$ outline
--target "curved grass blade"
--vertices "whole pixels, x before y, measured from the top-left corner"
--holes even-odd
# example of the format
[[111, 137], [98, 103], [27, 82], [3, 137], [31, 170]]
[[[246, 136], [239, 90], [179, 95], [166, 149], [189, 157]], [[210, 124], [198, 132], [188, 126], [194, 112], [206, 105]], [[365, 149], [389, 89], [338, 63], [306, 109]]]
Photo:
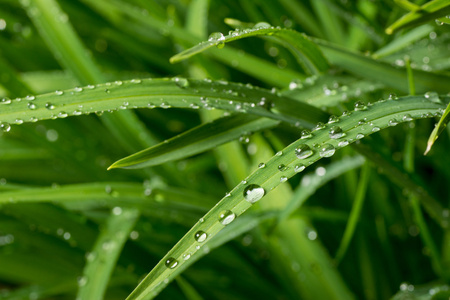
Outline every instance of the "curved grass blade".
[[408, 26], [412, 26], [433, 20], [438, 19], [436, 18], [444, 17], [450, 13], [450, 4], [448, 0], [434, 0], [428, 2], [405, 15], [399, 19], [391, 25], [385, 30], [387, 34], [391, 34], [395, 31]]
[[130, 233], [138, 219], [139, 213], [138, 209], [128, 208], [124, 209], [117, 207], [112, 210], [111, 215], [102, 229], [91, 252], [87, 256], [87, 263], [83, 271], [83, 275], [78, 281], [80, 288], [79, 287], [77, 298], [82, 299], [103, 299], [108, 283], [121, 251]]
[[326, 120], [327, 114], [319, 109], [263, 89], [251, 86], [220, 81], [200, 80], [190, 80], [182, 78], [164, 79], [139, 79], [79, 87], [69, 90], [15, 99], [3, 105], [0, 114], [0, 122], [5, 128], [12, 124], [21, 124], [25, 122], [34, 122], [38, 120], [62, 118], [84, 114], [110, 112], [133, 108], [154, 108], [158, 107], [166, 109], [172, 107], [197, 109], [201, 108], [210, 109], [214, 108], [238, 112], [244, 112], [274, 119], [293, 123], [302, 121], [300, 125], [310, 127], [319, 120]]
[[423, 155], [427, 155], [431, 149], [434, 143], [445, 128], [450, 120], [450, 105], [448, 105], [439, 121], [431, 133], [427, 143], [427, 147]]
[[258, 36], [268, 36], [274, 38], [290, 50], [307, 73], [312, 75], [321, 73], [325, 71], [329, 68], [327, 61], [317, 46], [305, 35], [294, 30], [277, 28], [273, 27], [266, 23], [258, 23], [252, 28], [241, 30], [237, 29], [226, 36], [221, 33], [213, 33], [207, 41], [184, 51], [174, 56], [169, 60], [173, 63], [178, 62], [182, 60], [204, 51], [212, 47], [216, 46], [220, 48], [226, 43], [243, 38]]
[[[323, 40], [313, 39], [320, 47], [330, 63], [336, 65], [364, 78], [375, 80], [405, 93], [409, 93], [409, 88], [406, 70], [395, 67], [385, 62], [379, 61], [363, 55], [359, 53], [351, 51]], [[413, 70], [415, 87], [417, 93], [424, 93], [430, 91], [435, 91], [439, 93], [448, 93], [448, 82], [450, 82], [450, 76], [443, 74], [439, 74], [418, 70]]]
[[[189, 258], [193, 255], [211, 238], [269, 192], [280, 184], [323, 157], [331, 157], [337, 149], [342, 148], [381, 129], [396, 125], [400, 122], [404, 122], [426, 117], [431, 117], [435, 114], [439, 114], [443, 108], [442, 104], [433, 102], [424, 97], [411, 96], [401, 98], [397, 100], [381, 101], [369, 106], [357, 102], [354, 112], [341, 117], [337, 122], [325, 125], [320, 125], [312, 132], [310, 137], [305, 137], [296, 141], [278, 153], [266, 163], [264, 168], [259, 168], [238, 185], [200, 220], [190, 230], [165, 256], [128, 297], [129, 300], [153, 298], [165, 285], [163, 283], [171, 280], [190, 264]], [[429, 211], [431, 216], [443, 224], [443, 217], [440, 211]], [[431, 203], [423, 202], [424, 206], [428, 209]], [[450, 97], [445, 97], [444, 101], [449, 101]], [[283, 164], [283, 172], [278, 168]]]
[[119, 168], [141, 168], [161, 164], [165, 162], [180, 159], [200, 153], [230, 141], [238, 138], [244, 134], [248, 134], [268, 128], [276, 126], [279, 122], [274, 120], [255, 116], [238, 114], [218, 119], [212, 122], [203, 124], [159, 144], [141, 151], [119, 160], [112, 164], [108, 169]]

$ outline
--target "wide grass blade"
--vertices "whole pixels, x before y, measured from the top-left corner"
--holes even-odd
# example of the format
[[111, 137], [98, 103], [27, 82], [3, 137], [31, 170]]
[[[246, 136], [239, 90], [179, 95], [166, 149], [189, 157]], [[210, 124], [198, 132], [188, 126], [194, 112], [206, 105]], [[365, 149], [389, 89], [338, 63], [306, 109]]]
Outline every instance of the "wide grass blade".
[[276, 126], [279, 122], [274, 120], [255, 116], [248, 116], [239, 114], [221, 118], [209, 123], [203, 124], [181, 134], [153, 147], [146, 149], [117, 161], [107, 169], [120, 168], [141, 168], [164, 163], [165, 162], [179, 159], [194, 155], [213, 148], [227, 142], [237, 139], [243, 135], [248, 134]]
[[226, 36], [218, 32], [211, 34], [209, 40], [184, 51], [174, 56], [169, 60], [173, 63], [178, 62], [215, 46], [221, 48], [227, 43], [233, 41], [248, 37], [262, 36], [263, 37], [268, 36], [274, 38], [290, 50], [294, 55], [307, 74], [313, 75], [322, 73], [329, 68], [327, 61], [315, 44], [305, 35], [293, 30], [277, 28], [273, 27], [266, 23], [258, 23], [252, 28], [241, 30], [237, 29]]
[[[255, 171], [231, 191], [195, 225], [190, 230], [163, 258], [130, 295], [127, 299], [148, 299], [154, 297], [163, 286], [164, 280], [171, 280], [191, 262], [185, 259], [187, 255], [192, 256], [201, 248], [204, 242], [212, 238], [230, 222], [243, 213], [266, 194], [288, 179], [323, 157], [331, 157], [335, 151], [384, 128], [397, 125], [398, 123], [431, 116], [443, 109], [443, 105], [430, 101], [426, 97], [415, 97], [404, 97], [397, 100], [381, 101], [369, 106], [362, 103], [357, 103], [354, 111], [327, 125], [320, 124], [310, 135], [298, 140], [279, 152], [262, 167]], [[432, 217], [442, 223], [443, 217], [439, 212], [431, 211]], [[423, 203], [425, 207], [429, 208], [428, 203]], [[446, 96], [445, 101], [450, 100]], [[283, 166], [281, 171], [279, 166]]]

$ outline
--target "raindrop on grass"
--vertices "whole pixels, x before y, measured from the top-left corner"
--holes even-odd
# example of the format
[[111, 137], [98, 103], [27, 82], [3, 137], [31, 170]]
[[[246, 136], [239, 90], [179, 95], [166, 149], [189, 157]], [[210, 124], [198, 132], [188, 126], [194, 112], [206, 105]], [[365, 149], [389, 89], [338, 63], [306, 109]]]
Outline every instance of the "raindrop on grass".
[[304, 144], [300, 145], [295, 149], [295, 155], [300, 159], [305, 159], [313, 155], [314, 153], [314, 152], [308, 145]]
[[398, 123], [398, 121], [394, 119], [392, 119], [388, 121], [388, 126], [396, 126]]
[[181, 88], [187, 88], [189, 86], [189, 82], [188, 79], [184, 78], [175, 77], [171, 80], [174, 81], [177, 86]]
[[397, 100], [400, 98], [394, 93], [390, 93], [392, 94], [389, 94], [388, 100]]
[[364, 138], [364, 134], [360, 133], [358, 133], [355, 138], [358, 139], [360, 139]]
[[437, 103], [441, 103], [441, 98], [440, 100], [439, 95], [438, 93], [429, 91], [424, 94], [424, 97], [433, 102]]
[[36, 99], [35, 96], [31, 95], [29, 95], [25, 97], [25, 100], [31, 101]]
[[321, 122], [318, 122], [314, 128], [313, 127], [313, 131], [321, 130], [321, 129], [325, 128], [325, 124]]
[[141, 79], [133, 79], [129, 82], [136, 84], [140, 84], [142, 82]]
[[12, 102], [10, 98], [5, 97], [0, 100], [0, 104], [10, 104]]
[[28, 109], [33, 110], [35, 110], [37, 108], [35, 104], [33, 103], [28, 103], [27, 105]]
[[76, 92], [82, 92], [83, 90], [83, 88], [81, 87], [75, 87], [74, 90]]
[[278, 167], [278, 170], [282, 172], [286, 171], [288, 168], [286, 165], [282, 164], [281, 163]]
[[329, 137], [332, 139], [337, 139], [341, 138], [346, 135], [345, 134], [342, 129], [341, 127], [337, 126], [332, 126], [329, 132]]
[[260, 23], [256, 23], [253, 28], [254, 29], [267, 29], [271, 27], [272, 26], [268, 23], [266, 22], [258, 22]]
[[208, 234], [203, 231], [198, 231], [196, 232], [194, 237], [196, 241], [200, 243], [204, 242], [207, 238]]
[[265, 163], [260, 163], [258, 166], [258, 168], [262, 169], [260, 168], [265, 168], [266, 167]]
[[360, 101], [356, 101], [358, 102], [355, 102], [354, 106], [354, 110], [357, 111], [367, 110], [367, 105]]
[[48, 102], [45, 104], [45, 108], [50, 109], [48, 110], [53, 110], [55, 107], [52, 103]]
[[173, 257], [169, 257], [165, 262], [165, 266], [169, 268], [169, 269], [173, 269], [178, 265], [178, 261], [174, 258]]
[[325, 145], [324, 143], [320, 149], [319, 154], [321, 157], [330, 157], [334, 155], [335, 151], [335, 147], [333, 145], [329, 144], [326, 143]]
[[338, 147], [344, 147], [348, 145], [349, 143], [349, 141], [345, 140], [343, 141], [342, 141], [338, 143]]
[[63, 95], [64, 93], [64, 92], [60, 90], [56, 90], [55, 93], [57, 95]]
[[301, 139], [307, 139], [312, 137], [312, 135], [311, 131], [306, 129], [307, 130], [303, 130], [301, 133]]
[[380, 129], [381, 128], [376, 126], [372, 128], [372, 132], [376, 132], [380, 130]]
[[339, 121], [339, 117], [335, 116], [336, 115], [331, 115], [329, 118], [328, 122], [329, 124], [338, 122]]
[[265, 195], [265, 191], [264, 188], [263, 188], [258, 185], [254, 184], [250, 184], [244, 189], [243, 193], [244, 199], [248, 202], [252, 204], [258, 201]]
[[286, 182], [288, 179], [286, 176], [281, 176], [280, 179], [280, 183]]
[[230, 224], [234, 220], [236, 216], [233, 212], [229, 210], [224, 210], [226, 211], [222, 211], [219, 215], [219, 221], [222, 225], [226, 225]]
[[413, 121], [413, 119], [411, 115], [409, 114], [405, 114], [402, 118], [403, 121]]
[[304, 170], [305, 170], [306, 167], [302, 164], [299, 164], [294, 167], [294, 171], [297, 173], [302, 172]]
[[0, 125], [0, 130], [2, 130], [4, 132], [9, 132], [11, 129], [11, 125], [9, 123], [5, 122], [1, 122]]

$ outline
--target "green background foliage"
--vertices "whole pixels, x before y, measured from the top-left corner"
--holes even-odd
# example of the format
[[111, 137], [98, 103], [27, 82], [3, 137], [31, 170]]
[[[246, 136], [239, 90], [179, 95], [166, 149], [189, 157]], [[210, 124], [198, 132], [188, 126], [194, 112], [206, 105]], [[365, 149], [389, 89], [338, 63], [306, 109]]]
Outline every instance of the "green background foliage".
[[450, 1], [288, 0], [273, 1], [143, 0], [9, 0], [0, 2], [0, 299], [285, 299], [449, 299], [450, 264], [449, 155], [449, 132], [445, 127], [450, 115], [450, 60]]

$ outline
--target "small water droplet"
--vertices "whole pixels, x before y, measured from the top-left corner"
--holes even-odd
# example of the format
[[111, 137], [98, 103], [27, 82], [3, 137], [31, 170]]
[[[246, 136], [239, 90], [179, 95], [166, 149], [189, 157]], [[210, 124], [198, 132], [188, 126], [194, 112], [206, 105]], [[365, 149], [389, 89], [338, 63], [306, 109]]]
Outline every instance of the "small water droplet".
[[85, 286], [87, 284], [88, 280], [86, 276], [81, 276], [77, 278], [77, 283], [79, 287]]
[[11, 104], [11, 102], [12, 102], [10, 98], [5, 97], [0, 100], [0, 104]]
[[211, 33], [208, 39], [209, 42], [217, 43], [216, 46], [218, 48], [223, 48], [225, 44], [224, 42], [225, 38], [225, 36], [220, 32], [214, 32], [212, 33]]
[[266, 167], [265, 163], [260, 163], [258, 166], [258, 168], [265, 168]]
[[388, 121], [388, 126], [396, 126], [398, 123], [398, 121], [394, 119], [392, 119]]
[[334, 155], [335, 151], [335, 147], [333, 145], [329, 144], [325, 143], [327, 144], [323, 144], [320, 149], [319, 154], [322, 157], [330, 157]]
[[35, 110], [37, 108], [35, 104], [33, 103], [28, 103], [27, 105], [28, 109], [33, 110]]
[[5, 122], [1, 122], [0, 125], [0, 130], [2, 130], [4, 132], [9, 132], [11, 129], [11, 125], [9, 123]]
[[254, 29], [267, 29], [271, 27], [271, 25], [269, 23], [265, 22], [259, 22], [255, 24], [253, 28]]
[[435, 92], [429, 91], [424, 94], [424, 97], [433, 102], [437, 103], [441, 103], [441, 99], [439, 98], [439, 94]]
[[111, 91], [108, 89], [103, 90], [105, 91], [105, 93], [109, 94]]
[[133, 79], [131, 80], [130, 81], [130, 82], [136, 84], [140, 84], [142, 82], [141, 79]]
[[283, 152], [282, 151], [278, 151], [275, 155], [276, 156], [282, 156], [283, 154]]
[[173, 257], [169, 257], [165, 262], [165, 266], [171, 269], [173, 269], [178, 265], [178, 261], [174, 258]]
[[346, 135], [345, 134], [342, 129], [341, 127], [337, 126], [333, 126], [332, 128], [331, 126], [329, 133], [329, 137], [333, 139], [337, 139], [341, 138]]
[[29, 95], [25, 97], [25, 100], [32, 101], [36, 99], [35, 96], [31, 95]]
[[261, 187], [258, 185], [254, 184], [250, 184], [244, 189], [243, 193], [244, 199], [248, 202], [252, 204], [260, 200], [265, 194], [265, 190]]
[[207, 233], [206, 233], [203, 231], [198, 231], [196, 232], [194, 237], [196, 241], [200, 243], [204, 242], [207, 238], [208, 237]]
[[313, 127], [313, 131], [321, 130], [321, 129], [325, 128], [325, 124], [321, 122], [318, 122], [314, 128]]
[[301, 144], [295, 149], [295, 153], [298, 158], [301, 159], [305, 159], [313, 155], [314, 153], [314, 152], [309, 146], [305, 144]]
[[366, 104], [360, 101], [356, 101], [358, 102], [355, 102], [354, 106], [354, 110], [357, 111], [367, 110], [367, 108]]
[[75, 87], [74, 90], [76, 92], [82, 92], [83, 90], [83, 88], [81, 87]]
[[224, 210], [226, 211], [222, 211], [219, 215], [219, 221], [222, 225], [226, 225], [230, 224], [234, 220], [236, 216], [233, 212], [229, 210]]
[[63, 95], [64, 93], [64, 92], [60, 90], [56, 90], [55, 93], [57, 95]]
[[300, 79], [296, 79], [292, 80], [289, 84], [289, 89], [292, 90], [299, 89], [303, 88], [303, 85]]
[[18, 124], [19, 125], [24, 123], [25, 122], [21, 119], [16, 118], [18, 119], [15, 120], [15, 124]]
[[286, 171], [288, 168], [286, 165], [282, 164], [281, 163], [278, 167], [278, 170], [282, 172]]
[[66, 118], [68, 115], [66, 112], [62, 111], [58, 113], [57, 117], [60, 118]]
[[381, 128], [376, 126], [372, 128], [372, 132], [376, 132], [380, 130], [380, 129]]
[[338, 144], [338, 147], [344, 147], [348, 145], [349, 143], [349, 141], [345, 140], [344, 141], [340, 141]]
[[55, 107], [52, 103], [48, 102], [45, 104], [45, 108], [50, 109], [48, 110], [53, 110]]
[[358, 133], [355, 138], [358, 139], [360, 139], [364, 138], [364, 134], [360, 133]]
[[188, 79], [184, 78], [175, 77], [171, 80], [179, 87], [182, 88], [186, 88], [189, 86], [189, 82]]
[[286, 182], [288, 179], [286, 176], [281, 176], [280, 179], [280, 183]]
[[389, 94], [388, 100], [397, 100], [400, 98], [394, 93], [390, 93], [392, 94]]
[[299, 164], [294, 167], [294, 170], [296, 173], [303, 172], [301, 171], [305, 170], [306, 166], [303, 165], [303, 164]]
[[187, 254], [183, 254], [183, 259], [186, 261], [190, 259], [191, 255], [190, 253], [185, 253]]
[[328, 122], [329, 124], [338, 122], [339, 121], [339, 117], [335, 116], [336, 115], [331, 115], [329, 118]]
[[307, 139], [312, 137], [313, 136], [311, 132], [312, 131], [305, 129], [307, 130], [303, 130], [301, 133], [301, 139]]
[[411, 115], [409, 114], [405, 114], [402, 118], [403, 121], [413, 121], [413, 119]]

